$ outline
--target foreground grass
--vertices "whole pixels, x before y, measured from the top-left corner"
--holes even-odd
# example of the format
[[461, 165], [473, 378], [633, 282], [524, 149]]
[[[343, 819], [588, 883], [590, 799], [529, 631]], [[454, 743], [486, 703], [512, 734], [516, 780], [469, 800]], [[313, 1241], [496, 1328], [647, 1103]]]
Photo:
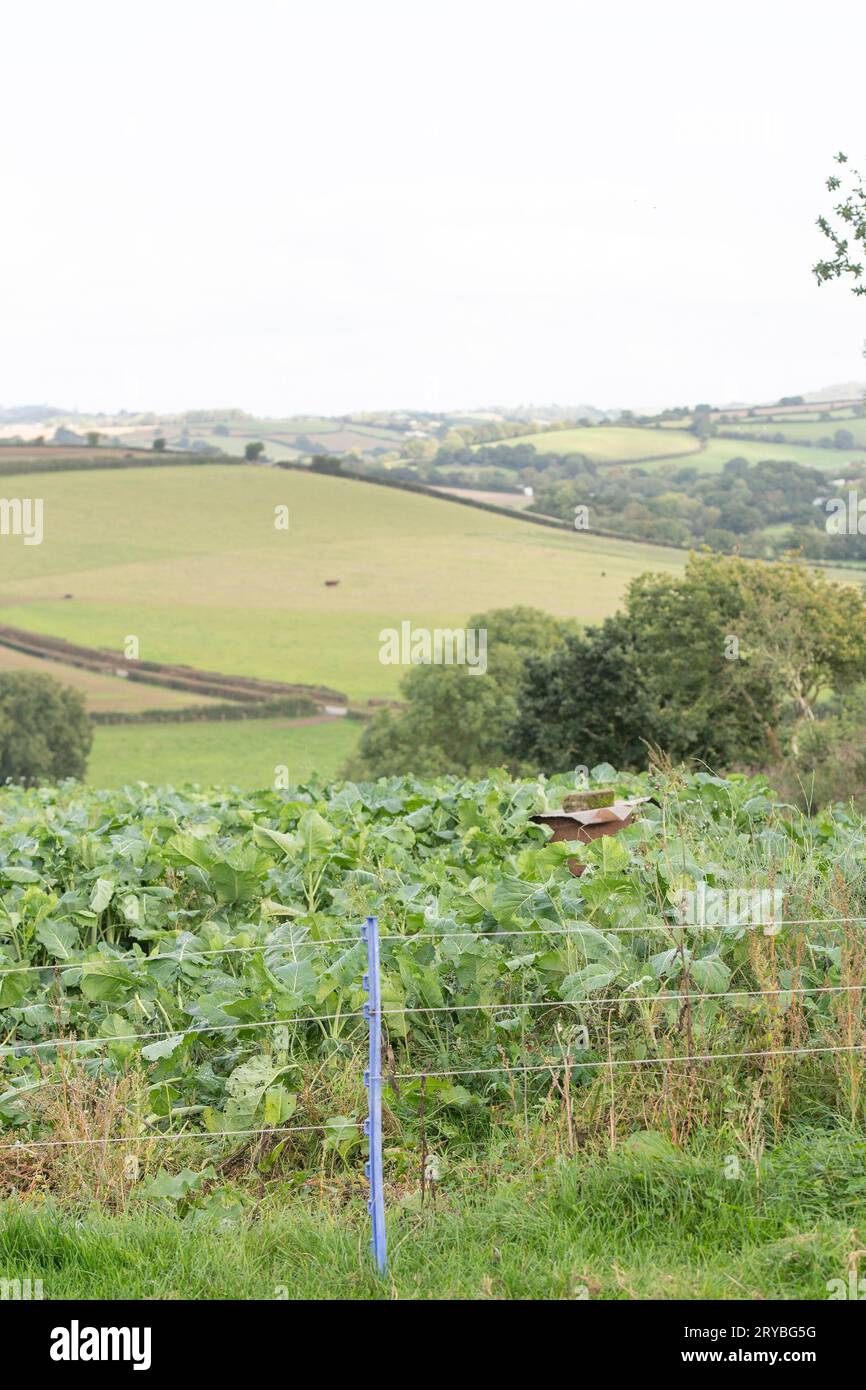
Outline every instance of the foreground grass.
[[141, 1299], [406, 1298], [453, 1299], [827, 1299], [827, 1281], [846, 1278], [866, 1246], [866, 1142], [862, 1136], [812, 1132], [785, 1141], [756, 1166], [743, 1161], [740, 1178], [726, 1178], [726, 1156], [717, 1151], [701, 1155], [578, 1157], [539, 1174], [500, 1171], [493, 1181], [481, 1166], [422, 1210], [416, 1193], [389, 1201], [390, 1277], [380, 1283], [369, 1265], [365, 1203], [360, 1195], [341, 1201], [334, 1184], [323, 1181], [321, 1198], [274, 1193], [242, 1219], [223, 1228], [203, 1223], [204, 1212], [182, 1220], [138, 1204], [124, 1217], [6, 1204], [0, 1211], [0, 1278], [42, 1279], [45, 1298]]
[[245, 787], [273, 785], [277, 765], [287, 766], [291, 782], [303, 781], [315, 774], [333, 779], [354, 750], [364, 728], [361, 722], [344, 718], [319, 724], [293, 725], [285, 719], [200, 722], [182, 724], [112, 725], [96, 726], [87, 777], [89, 784], [102, 787], [121, 786], [141, 780], [154, 784], [221, 783]]

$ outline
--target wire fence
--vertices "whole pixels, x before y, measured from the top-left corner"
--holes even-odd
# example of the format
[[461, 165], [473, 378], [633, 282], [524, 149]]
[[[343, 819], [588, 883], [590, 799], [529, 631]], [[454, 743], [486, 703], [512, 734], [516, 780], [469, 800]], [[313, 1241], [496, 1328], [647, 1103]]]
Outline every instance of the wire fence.
[[[488, 1003], [400, 1006], [379, 1010], [381, 1017], [443, 1014], [518, 1012], [522, 1010], [549, 1009], [580, 1010], [589, 1008], [625, 1006], [631, 1004], [665, 1004], [681, 1002], [714, 1002], [722, 1000], [805, 995], [846, 994], [864, 992], [866, 983], [825, 986], [777, 986], [769, 989], [704, 992], [659, 992], [651, 994], [634, 994], [627, 990], [616, 996], [573, 999], [516, 1000], [508, 1003]], [[23, 1040], [0, 1047], [0, 1057], [21, 1055], [33, 1050], [104, 1047], [119, 1043], [182, 1039], [189, 1036], [203, 1036], [232, 1031], [252, 1030], [367, 1019], [364, 1009], [323, 1014], [296, 1014], [286, 1018], [240, 1021], [232, 1023], [84, 1038], [73, 1035], [31, 1041]]]
[[140, 1143], [231, 1138], [302, 1133], [318, 1131], [333, 1132], [333, 1126], [319, 1124], [313, 1125], [208, 1131], [171, 1132], [115, 1136], [75, 1137], [59, 1140], [18, 1140], [13, 1144], [0, 1146], [0, 1152], [24, 1152], [34, 1150], [84, 1146], [100, 1146], [122, 1144], [130, 1146]]
[[[391, 933], [380, 936], [380, 943], [398, 942], [402, 945], [469, 938], [479, 940], [534, 936], [581, 936], [590, 931], [611, 935], [626, 934], [646, 934], [653, 932], [765, 930], [791, 926], [843, 926], [866, 922], [866, 916], [747, 919], [742, 921], [698, 922], [645, 922], [639, 925], [596, 927], [589, 923], [566, 926], [548, 925], [541, 927], [476, 931], [469, 927], [437, 932]], [[187, 942], [177, 951], [159, 952], [148, 955], [140, 951], [115, 953], [79, 958], [61, 958], [40, 964], [3, 964], [0, 968], [0, 976], [34, 972], [79, 969], [102, 963], [125, 963], [146, 966], [165, 960], [194, 964], [201, 957], [305, 951], [337, 946], [360, 947], [363, 943], [354, 937], [314, 938], [304, 935], [294, 942], [266, 941], [240, 946], [201, 947]]]
[[[11, 1042], [0, 1047], [0, 1059], [22, 1057], [47, 1050], [99, 1050], [121, 1043], [137, 1044], [227, 1034], [338, 1023], [366, 1024], [370, 1045], [369, 1065], [363, 1076], [369, 1099], [366, 1120], [340, 1117], [339, 1123], [258, 1126], [249, 1128], [164, 1130], [147, 1133], [26, 1139], [0, 1145], [0, 1152], [23, 1154], [32, 1151], [196, 1140], [259, 1139], [305, 1134], [345, 1132], [346, 1127], [363, 1130], [371, 1149], [366, 1171], [370, 1180], [374, 1259], [382, 1273], [386, 1267], [382, 1149], [382, 1087], [406, 1081], [468, 1077], [597, 1072], [619, 1073], [626, 1070], [777, 1058], [859, 1054], [866, 1052], [866, 1042], [701, 1052], [690, 1045], [685, 1053], [600, 1058], [579, 1055], [589, 1047], [542, 1060], [404, 1071], [381, 1069], [381, 1031], [389, 1018], [468, 1014], [517, 1015], [526, 1010], [560, 1010], [582, 1015], [591, 1010], [698, 1004], [765, 999], [778, 1002], [815, 996], [862, 997], [866, 982], [811, 985], [789, 984], [756, 989], [636, 992], [626, 988], [620, 994], [504, 1001], [381, 1006], [379, 948], [381, 942], [409, 945], [422, 941], [549, 936], [584, 936], [590, 931], [603, 935], [617, 932], [680, 931], [691, 924], [646, 923], [638, 927], [592, 928], [587, 924], [476, 932], [464, 929], [446, 932], [378, 935], [378, 920], [369, 917], [359, 937], [340, 937], [322, 941], [260, 942], [253, 945], [201, 948], [186, 943], [175, 952], [130, 953], [126, 958], [143, 965], [162, 960], [194, 962], [199, 957], [289, 951], [297, 963], [297, 950], [349, 945], [367, 949], [367, 970], [362, 983], [370, 998], [363, 1008], [319, 1014], [302, 1009], [288, 1016], [87, 1037], [73, 1035]], [[850, 916], [834, 918], [792, 918], [739, 925], [837, 927], [866, 922], [866, 917]], [[11, 967], [0, 972], [62, 970], [124, 959], [116, 954], [89, 961], [58, 961], [51, 965]], [[39, 1086], [39, 1082], [12, 1088], [7, 1097]], [[693, 930], [709, 930], [705, 924], [693, 924]], [[235, 1052], [222, 1054], [223, 1060], [238, 1056]]]

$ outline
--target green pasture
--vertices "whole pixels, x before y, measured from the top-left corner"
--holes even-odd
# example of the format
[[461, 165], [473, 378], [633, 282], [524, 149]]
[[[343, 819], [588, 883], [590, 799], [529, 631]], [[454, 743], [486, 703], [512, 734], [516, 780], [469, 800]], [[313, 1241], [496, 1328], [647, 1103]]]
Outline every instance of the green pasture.
[[97, 787], [113, 787], [143, 781], [153, 784], [189, 782], [215, 782], [247, 788], [274, 786], [277, 767], [285, 767], [292, 784], [315, 776], [334, 778], [355, 748], [364, 726], [360, 721], [344, 718], [316, 724], [301, 724], [283, 719], [104, 725], [96, 726], [92, 752], [88, 763], [87, 782]]
[[[736, 432], [741, 430], [745, 433], [765, 436], [771, 438], [780, 432], [793, 443], [808, 441], [818, 441], [826, 437], [832, 438], [837, 430], [843, 429], [852, 434], [856, 442], [861, 445], [866, 445], [866, 419], [836, 417], [822, 421], [816, 417], [810, 420], [803, 421], [799, 417], [795, 420], [777, 420], [771, 423], [757, 420], [744, 420], [723, 428], [728, 432]], [[845, 450], [839, 451], [844, 455]]]
[[499, 441], [507, 445], [530, 444], [540, 453], [580, 453], [598, 462], [635, 461], [660, 455], [682, 455], [694, 453], [699, 448], [697, 438], [684, 432], [665, 432], [652, 428], [635, 428], [615, 426], [600, 426], [539, 432]]
[[846, 452], [841, 450], [792, 444], [783, 444], [717, 436], [708, 440], [702, 450], [685, 458], [668, 458], [640, 465], [653, 473], [676, 465], [693, 467], [703, 474], [721, 473], [726, 462], [734, 458], [741, 458], [752, 464], [770, 459], [795, 462], [805, 467], [815, 468], [830, 472], [832, 476], [842, 476], [851, 469], [852, 459], [857, 470], [866, 466], [866, 455], [856, 451]]
[[[458, 625], [477, 611], [519, 603], [593, 622], [616, 609], [631, 578], [648, 569], [676, 572], [685, 561], [683, 551], [556, 530], [423, 496], [346, 480], [273, 469], [243, 469], [217, 465], [39, 476], [38, 487], [44, 502], [44, 542], [32, 547], [10, 536], [0, 548], [0, 621], [120, 652], [128, 634], [139, 637], [141, 659], [184, 663], [198, 668], [329, 685], [356, 698], [395, 695], [405, 670], [379, 663], [379, 632], [407, 620], [419, 627]], [[275, 528], [275, 507], [289, 507], [289, 530]], [[20, 478], [20, 495], [33, 495], [34, 478]], [[6, 489], [16, 496], [14, 477]]]

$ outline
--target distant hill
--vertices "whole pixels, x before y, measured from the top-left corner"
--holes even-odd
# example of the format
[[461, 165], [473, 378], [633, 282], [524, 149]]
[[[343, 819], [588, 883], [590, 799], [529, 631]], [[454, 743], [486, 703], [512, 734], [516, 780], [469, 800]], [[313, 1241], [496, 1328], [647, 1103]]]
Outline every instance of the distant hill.
[[44, 405], [24, 405], [5, 408], [0, 408], [0, 424], [37, 423], [52, 418], [76, 414], [62, 408]]
[[849, 381], [844, 383], [831, 385], [812, 392], [802, 393], [805, 401], [812, 403], [835, 400], [853, 400], [866, 396], [866, 382]]

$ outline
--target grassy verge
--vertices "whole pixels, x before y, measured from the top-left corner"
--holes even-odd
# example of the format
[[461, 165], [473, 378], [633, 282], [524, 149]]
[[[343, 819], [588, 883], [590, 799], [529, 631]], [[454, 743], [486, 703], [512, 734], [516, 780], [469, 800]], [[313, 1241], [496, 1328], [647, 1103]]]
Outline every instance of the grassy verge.
[[97, 726], [88, 767], [88, 783], [102, 787], [117, 787], [140, 780], [155, 784], [194, 782], [231, 784], [242, 787], [273, 786], [276, 766], [286, 766], [291, 782], [302, 781], [315, 774], [332, 779], [352, 753], [364, 728], [360, 721], [342, 719], [320, 724], [293, 726], [285, 719], [251, 720], [175, 724]]
[[539, 1173], [516, 1161], [512, 1173], [500, 1162], [494, 1175], [481, 1164], [443, 1184], [434, 1203], [421, 1210], [417, 1192], [390, 1195], [391, 1278], [380, 1284], [369, 1267], [365, 1205], [356, 1180], [311, 1179], [305, 1192], [278, 1190], [230, 1224], [194, 1210], [183, 1220], [136, 1203], [122, 1216], [6, 1204], [0, 1211], [0, 1278], [41, 1279], [45, 1298], [224, 1299], [327, 1298], [534, 1299], [828, 1299], [828, 1280], [846, 1280], [866, 1245], [863, 1193], [866, 1188], [866, 1141], [861, 1134], [810, 1131], [790, 1137], [756, 1163], [744, 1161], [736, 1178], [728, 1156], [714, 1150], [660, 1157], [636, 1153], [571, 1159]]

